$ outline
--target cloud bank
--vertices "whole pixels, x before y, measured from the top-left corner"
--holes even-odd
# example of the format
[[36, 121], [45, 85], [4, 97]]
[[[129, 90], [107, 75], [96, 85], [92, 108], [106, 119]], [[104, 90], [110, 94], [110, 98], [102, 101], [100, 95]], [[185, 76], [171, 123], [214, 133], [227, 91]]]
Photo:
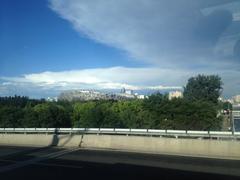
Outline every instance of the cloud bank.
[[84, 88], [97, 89], [118, 89], [123, 87], [135, 90], [144, 89], [177, 89], [182, 87], [186, 82], [189, 77], [199, 74], [219, 74], [222, 78], [224, 82], [224, 92], [226, 96], [230, 96], [240, 93], [240, 2], [235, 0], [210, 0], [195, 1], [191, 0], [174, 0], [170, 1], [162, 0], [105, 0], [101, 1], [95, 0], [49, 0], [49, 7], [61, 17], [71, 23], [73, 27], [81, 36], [85, 36], [99, 43], [123, 50], [131, 56], [137, 61], [145, 62], [148, 66], [141, 68], [116, 67], [74, 70], [58, 72], [46, 72], [31, 74], [27, 74], [16, 77], [0, 77], [0, 95], [21, 91], [45, 92]]
[[[240, 82], [239, 78], [240, 64], [240, 2], [235, 0], [226, 1], [222, 0], [203, 1], [181, 0], [166, 1], [164, 0], [124, 0], [118, 1], [108, 0], [100, 1], [78, 0], [50, 0], [50, 8], [63, 18], [71, 23], [76, 31], [98, 42], [124, 50], [138, 61], [142, 61], [161, 70], [168, 69], [164, 76], [159, 78], [159, 83], [165, 80], [177, 85], [184, 85], [187, 79], [186, 74], [195, 76], [197, 73], [218, 74], [223, 78], [224, 84], [224, 93], [229, 96], [240, 92]], [[155, 76], [154, 71], [149, 73]], [[144, 74], [141, 78], [145, 78]], [[128, 78], [128, 75], [123, 78]]]
[[[233, 3], [221, 4], [221, 0], [204, 1], [180, 0], [167, 1], [163, 0], [124, 0], [118, 1], [108, 0], [100, 1], [78, 0], [50, 0], [50, 5], [51, 9], [70, 22], [77, 31], [98, 42], [124, 50], [137, 59], [152, 64], [157, 64], [166, 67], [192, 67], [192, 64], [199, 65], [205, 64], [221, 66], [220, 64], [228, 62], [231, 63], [236, 63], [235, 58], [237, 54], [234, 50], [236, 43], [240, 38], [239, 29], [236, 33], [236, 28], [240, 26], [239, 18], [240, 6], [240, 1], [228, 1]], [[233, 29], [232, 26], [238, 26]]]
[[[171, 70], [167, 69], [151, 68], [137, 68], [115, 67], [105, 68], [87, 69], [70, 71], [54, 72], [45, 72], [33, 74], [26, 74], [22, 76], [18, 77], [1, 77], [0, 80], [3, 81], [0, 87], [9, 88], [15, 86], [22, 87], [26, 86], [27, 87], [44, 89], [48, 90], [55, 89], [59, 90], [82, 89], [118, 89], [125, 88], [135, 90], [141, 90], [146, 89], [153, 90], [176, 89], [182, 89], [180, 81], [181, 81], [182, 77], [187, 75], [187, 73], [179, 72], [178, 71], [179, 77], [178, 83], [174, 82], [177, 78], [169, 76], [168, 80], [165, 78], [166, 74], [177, 74]], [[0, 93], [5, 91], [0, 89]], [[175, 84], [179, 84], [178, 86]]]
[[[113, 67], [108, 68], [102, 68], [88, 69], [54, 72], [46, 72], [31, 74], [27, 74], [16, 77], [0, 77], [0, 95], [29, 94], [33, 95], [35, 97], [40, 97], [53, 95], [56, 96], [60, 92], [65, 90], [80, 89], [114, 90], [123, 88], [135, 90], [182, 90], [182, 88], [186, 83], [188, 78], [197, 74], [203, 73], [206, 74], [213, 74], [213, 71], [207, 71], [203, 69], [190, 71], [167, 69], [155, 67], [141, 68]], [[230, 96], [234, 93], [236, 94], [240, 88], [240, 81], [235, 77], [240, 77], [240, 71], [226, 70], [220, 73], [220, 76], [223, 77], [225, 95]], [[236, 87], [234, 92], [232, 89], [232, 87]], [[231, 92], [229, 95], [228, 92]]]

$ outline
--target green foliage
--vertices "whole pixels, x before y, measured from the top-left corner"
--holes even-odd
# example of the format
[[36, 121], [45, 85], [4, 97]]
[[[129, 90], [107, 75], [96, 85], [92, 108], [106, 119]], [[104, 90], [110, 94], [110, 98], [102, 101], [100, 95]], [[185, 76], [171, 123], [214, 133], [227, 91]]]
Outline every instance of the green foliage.
[[208, 75], [210, 76], [202, 75], [198, 75], [198, 76], [190, 78], [185, 88], [184, 89], [184, 98], [185, 98], [191, 101], [201, 100], [208, 101], [218, 104], [218, 99], [221, 93], [223, 84], [220, 77], [217, 75]]
[[0, 106], [0, 127], [10, 128], [15, 127], [20, 127], [22, 126], [22, 122], [24, 115], [24, 113], [22, 109], [23, 108], [11, 106]]
[[0, 105], [9, 106], [21, 107], [21, 108], [26, 106], [27, 104], [31, 103], [33, 105], [40, 104], [38, 103], [43, 103], [46, 101], [43, 99], [39, 100], [29, 99], [28, 97], [22, 96], [18, 96], [16, 95], [12, 97], [11, 96], [7, 97], [0, 97]]
[[39, 126], [37, 127], [71, 127], [71, 125], [69, 115], [66, 111], [63, 106], [54, 104], [52, 103], [46, 103], [42, 104], [39, 104], [35, 106], [34, 106], [32, 114], [36, 121], [35, 123]]
[[147, 120], [148, 122], [148, 114], [144, 108], [143, 107], [143, 101], [141, 100], [133, 100], [131, 101], [122, 101], [114, 103], [114, 108], [113, 106], [114, 111], [118, 118], [118, 124], [120, 127], [129, 128], [146, 128], [148, 125]]
[[77, 127], [91, 127], [91, 124], [94, 128], [95, 127], [98, 125], [97, 121], [102, 117], [96, 117], [96, 112], [95, 108], [96, 104], [95, 102], [87, 102], [85, 103], [77, 103], [74, 105], [73, 112], [73, 116], [74, 126]]
[[155, 96], [149, 98], [149, 99], [145, 100], [145, 107], [149, 109], [150, 114], [155, 114], [154, 123], [153, 127], [164, 129], [181, 129], [186, 130], [190, 129], [195, 130], [200, 130], [219, 129], [219, 126], [221, 119], [217, 118], [217, 105], [213, 103], [206, 101], [189, 101], [185, 99], [176, 99], [168, 100], [165, 96], [159, 95], [153, 95]]
[[217, 113], [220, 108], [224, 109], [231, 106], [228, 104], [218, 104], [218, 98], [221, 92], [222, 84], [220, 77], [216, 76], [209, 76], [199, 75], [196, 77], [190, 78], [187, 85], [184, 90], [184, 98], [169, 100], [167, 95], [156, 93], [143, 100], [123, 100], [119, 101], [109, 100], [78, 102], [63, 102], [63, 101], [55, 103], [46, 102], [43, 100], [32, 100], [25, 97], [16, 96], [14, 97], [4, 97], [0, 98], [0, 127], [83, 127], [136, 128], [174, 129], [195, 130], [219, 130], [222, 121], [221, 117], [217, 117]]
[[229, 102], [220, 102], [220, 106], [222, 106], [220, 108], [224, 110], [232, 110], [232, 104]]

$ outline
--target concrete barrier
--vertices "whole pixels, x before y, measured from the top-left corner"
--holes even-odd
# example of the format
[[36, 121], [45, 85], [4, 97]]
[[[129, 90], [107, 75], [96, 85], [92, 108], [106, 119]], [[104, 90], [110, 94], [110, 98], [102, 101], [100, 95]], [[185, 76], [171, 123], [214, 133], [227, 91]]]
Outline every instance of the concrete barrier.
[[57, 146], [76, 147], [80, 146], [84, 148], [112, 149], [127, 151], [131, 151], [147, 153], [162, 154], [176, 155], [189, 156], [204, 157], [215, 158], [232, 159], [236, 159], [240, 160], [240, 141], [209, 140], [211, 139], [204, 140], [198, 139], [183, 139], [167, 138], [151, 137], [133, 136], [111, 135], [96, 135], [92, 134], [82, 135], [70, 135], [36, 134], [0, 134], [0, 144], [8, 145], [29, 146], [50, 146], [52, 145]]
[[51, 144], [53, 140], [53, 135], [37, 134], [4, 134], [0, 134], [0, 144], [3, 145], [23, 146], [47, 146], [51, 145]]
[[64, 135], [44, 134], [0, 134], [0, 144], [3, 145], [22, 146], [32, 146], [36, 147], [51, 146], [62, 146], [77, 147], [81, 141], [82, 136], [80, 135], [68, 135], [70, 134]]
[[156, 137], [151, 137], [129, 136], [120, 136], [102, 135], [96, 136], [98, 135], [84, 135], [83, 142], [82, 146], [88, 148], [94, 148], [115, 149], [142, 152], [161, 154], [167, 154], [189, 156], [206, 157], [230, 159], [240, 159], [240, 142], [236, 141], [211, 140], [189, 139], [162, 138]]

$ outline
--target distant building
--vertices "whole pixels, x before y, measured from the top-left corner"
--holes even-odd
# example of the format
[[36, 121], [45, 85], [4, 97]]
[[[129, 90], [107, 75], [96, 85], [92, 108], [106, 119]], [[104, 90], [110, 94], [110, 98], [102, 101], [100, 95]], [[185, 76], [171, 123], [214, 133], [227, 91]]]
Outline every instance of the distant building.
[[238, 104], [240, 104], [240, 95], [237, 95], [232, 98], [233, 103]]
[[126, 90], [125, 93], [131, 95], [133, 95], [133, 90]]
[[46, 101], [51, 102], [57, 102], [58, 101], [58, 97], [47, 97]]
[[145, 95], [137, 95], [136, 97], [139, 99], [145, 99]]
[[[124, 88], [122, 88], [120, 92], [121, 93], [106, 93], [93, 90], [71, 90], [63, 92], [58, 96], [58, 100], [61, 101], [84, 101], [101, 100], [118, 100], [137, 99], [143, 99], [148, 98], [147, 96], [136, 93], [133, 93], [133, 90], [127, 90]], [[54, 101], [53, 100], [49, 98], [48, 100], [50, 101]]]
[[240, 131], [240, 106], [239, 104], [237, 105], [233, 105], [232, 112], [232, 118], [233, 130], [236, 131]]
[[169, 93], [169, 100], [173, 99], [174, 98], [182, 98], [183, 97], [183, 93], [180, 91], [172, 91], [170, 92]]
[[126, 89], [124, 88], [122, 88], [120, 92], [121, 93], [126, 93]]
[[61, 102], [61, 100], [66, 101], [84, 101], [101, 100], [118, 100], [131, 99], [138, 98], [132, 93], [126, 93], [125, 89], [123, 89], [122, 88], [121, 93], [106, 93], [93, 90], [75, 90], [62, 92], [58, 97]]
[[72, 90], [74, 91], [69, 91], [63, 92], [58, 96], [59, 100], [68, 101], [84, 101], [99, 100], [103, 100], [112, 99], [112, 97], [110, 95], [96, 91], [92, 90]]

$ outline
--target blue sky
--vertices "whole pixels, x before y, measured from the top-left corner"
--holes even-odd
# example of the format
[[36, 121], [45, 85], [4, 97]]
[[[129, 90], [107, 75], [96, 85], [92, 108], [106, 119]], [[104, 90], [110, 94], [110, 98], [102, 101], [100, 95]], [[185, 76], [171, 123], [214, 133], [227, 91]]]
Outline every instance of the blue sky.
[[224, 82], [224, 96], [229, 97], [240, 93], [240, 65], [240, 58], [239, 54], [240, 48], [240, 1], [217, 1], [213, 0], [210, 2], [205, 0], [197, 1], [182, 0], [171, 3], [160, 0], [134, 0], [130, 1], [126, 0], [118, 1], [106, 0], [102, 1], [72, 0], [43, 0], [39, 1], [25, 0], [2, 0], [0, 7], [0, 96], [18, 94], [36, 97], [56, 96], [60, 91], [72, 89], [119, 89], [124, 87], [136, 90], [146, 89], [165, 90], [181, 89], [189, 77], [199, 74], [219, 74]]
[[91, 40], [80, 34], [72, 28], [71, 24], [61, 18], [49, 8], [49, 1], [40, 1], [24, 0], [20, 1], [14, 0], [2, 0], [0, 9], [1, 17], [0, 25], [1, 29], [1, 36], [0, 47], [1, 51], [0, 55], [1, 63], [0, 76], [16, 76], [21, 74], [36, 73], [46, 71], [60, 71], [70, 69], [77, 69], [101, 67], [116, 66], [125, 66], [123, 65], [133, 66], [141, 64], [131, 61], [129, 57], [123, 52]]

